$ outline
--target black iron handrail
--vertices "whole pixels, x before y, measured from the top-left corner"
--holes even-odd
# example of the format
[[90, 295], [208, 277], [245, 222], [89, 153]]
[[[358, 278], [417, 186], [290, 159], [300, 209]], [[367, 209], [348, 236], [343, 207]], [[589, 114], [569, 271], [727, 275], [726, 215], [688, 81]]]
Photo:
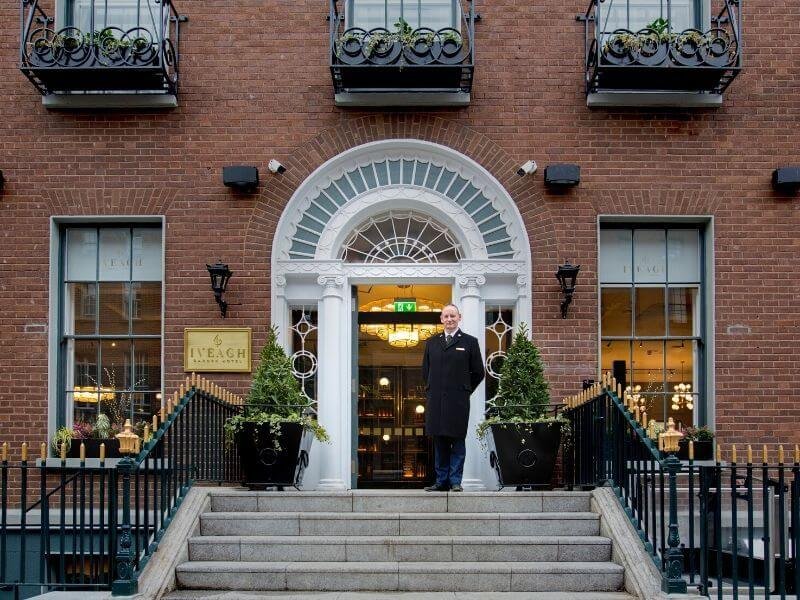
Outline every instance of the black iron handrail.
[[118, 594], [134, 593], [139, 576], [158, 545], [184, 498], [195, 481], [200, 479], [218, 483], [240, 480], [239, 463], [235, 448], [224, 445], [224, 421], [241, 411], [241, 407], [218, 397], [217, 387], [193, 385], [163, 410], [161, 422], [136, 456], [113, 461], [102, 460], [95, 466], [88, 466], [86, 460], [46, 460], [46, 445], [42, 447], [41, 461], [27, 461], [27, 447], [19, 464], [11, 464], [5, 456], [0, 465], [0, 590], [12, 591], [16, 597], [25, 597], [43, 590], [109, 589]]
[[67, 70], [84, 73], [95, 72], [94, 79], [101, 87], [103, 78], [111, 71], [122, 70], [131, 74], [136, 70], [161, 73], [157, 88], [128, 90], [113, 87], [107, 91], [143, 91], [177, 94], [178, 81], [180, 24], [188, 20], [185, 16], [179, 15], [171, 0], [158, 0], [151, 3], [147, 0], [137, 0], [138, 24], [131, 27], [124, 23], [99, 24], [95, 22], [97, 0], [90, 0], [90, 19], [87, 31], [71, 25], [57, 27], [56, 19], [48, 15], [37, 0], [21, 0], [21, 32], [19, 56], [21, 69], [43, 95], [64, 90], [51, 88], [57, 85], [48, 73]]
[[[665, 0], [649, 25], [637, 30], [625, 29], [608, 29], [608, 22], [615, 0], [591, 0], [587, 11], [576, 18], [584, 23], [584, 44], [587, 93], [602, 91], [602, 75], [625, 68], [646, 69], [675, 69], [701, 71], [706, 70], [720, 72], [719, 77], [704, 78], [697, 81], [685, 79], [694, 91], [707, 91], [721, 95], [742, 67], [742, 38], [739, 0], [713, 0], [708, 26], [674, 29], [672, 17], [672, 0]], [[624, 4], [626, 0], [617, 0], [617, 5]]]
[[612, 385], [570, 400], [564, 414], [571, 421], [574, 443], [563, 451], [567, 485], [575, 486], [607, 485], [612, 488], [663, 578], [663, 590], [674, 592], [685, 591], [687, 584], [696, 585], [702, 594], [722, 596], [747, 591], [750, 597], [768, 598], [772, 595], [783, 598], [800, 590], [800, 449], [795, 448], [794, 462], [787, 462], [780, 448], [777, 464], [770, 461], [765, 447], [759, 465], [748, 448], [745, 464], [740, 463], [734, 446], [731, 450], [729, 463], [719, 459], [703, 462], [679, 461], [675, 455], [659, 451], [643, 425], [646, 418], [632, 411], [622, 402]]
[[[427, 27], [411, 28], [402, 18], [395, 24], [393, 29], [380, 27], [369, 30], [347, 23], [344, 11], [339, 11], [338, 0], [329, 0], [329, 16], [330, 26], [329, 39], [330, 61], [336, 93], [341, 92], [347, 86], [342, 83], [341, 69], [356, 70], [380, 67], [395, 67], [404, 70], [464, 68], [465, 74], [460, 83], [461, 91], [469, 92], [471, 87], [471, 75], [475, 62], [474, 34], [476, 21], [479, 17], [473, 0], [459, 0], [459, 26], [433, 30]], [[438, 89], [427, 85], [418, 90], [406, 87], [376, 86], [367, 90], [363, 88], [359, 91], [453, 91], [450, 87]]]

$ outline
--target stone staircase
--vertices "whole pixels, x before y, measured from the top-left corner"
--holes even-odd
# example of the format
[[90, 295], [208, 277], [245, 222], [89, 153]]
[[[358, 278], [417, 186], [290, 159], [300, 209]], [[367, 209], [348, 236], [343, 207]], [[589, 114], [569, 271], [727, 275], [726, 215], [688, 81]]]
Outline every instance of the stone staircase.
[[[624, 568], [611, 561], [611, 540], [600, 535], [600, 516], [590, 510], [590, 492], [494, 492], [428, 493], [420, 491], [254, 492], [217, 490], [211, 497], [211, 511], [201, 515], [199, 535], [189, 539], [188, 560], [177, 567], [176, 575], [178, 590], [205, 590], [210, 598], [222, 591], [260, 591], [323, 592], [328, 591], [493, 592], [616, 592], [624, 588]], [[175, 591], [167, 598], [204, 597], [200, 593]]]

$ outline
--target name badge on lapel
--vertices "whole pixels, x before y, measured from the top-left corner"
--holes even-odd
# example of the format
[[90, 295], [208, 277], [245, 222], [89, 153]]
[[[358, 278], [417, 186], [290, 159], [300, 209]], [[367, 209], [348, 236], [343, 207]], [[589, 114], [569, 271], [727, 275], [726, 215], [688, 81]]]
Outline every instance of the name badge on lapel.
[[456, 347], [455, 350], [460, 351], [465, 351], [465, 348], [461, 347]]

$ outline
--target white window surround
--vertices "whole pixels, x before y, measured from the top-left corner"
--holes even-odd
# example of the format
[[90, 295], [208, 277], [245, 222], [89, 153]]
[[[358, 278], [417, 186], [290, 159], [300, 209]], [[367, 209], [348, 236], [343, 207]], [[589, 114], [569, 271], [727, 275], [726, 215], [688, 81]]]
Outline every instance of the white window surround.
[[[152, 216], [139, 215], [133, 216], [50, 216], [49, 274], [48, 341], [48, 421], [47, 423], [49, 440], [57, 428], [57, 411], [59, 395], [64, 392], [58, 388], [59, 358], [59, 350], [61, 335], [58, 325], [60, 321], [59, 313], [62, 289], [61, 277], [61, 246], [63, 242], [62, 225], [82, 225], [95, 226], [107, 224], [114, 225], [158, 224], [161, 228], [161, 274], [162, 288], [161, 311], [161, 388], [164, 389], [164, 329], [166, 276], [165, 267], [165, 254], [166, 218], [160, 215]], [[164, 395], [162, 391], [162, 404]]]
[[[705, 312], [704, 329], [701, 333], [705, 343], [704, 350], [705, 387], [702, 391], [705, 398], [706, 424], [713, 429], [715, 428], [715, 293], [714, 239], [714, 217], [709, 215], [611, 215], [603, 214], [597, 216], [596, 231], [596, 249], [598, 260], [597, 266], [599, 271], [600, 241], [600, 232], [603, 224], [613, 224], [640, 225], [655, 224], [669, 226], [704, 224], [704, 229], [701, 234], [705, 250], [702, 267], [704, 271], [703, 308]], [[598, 277], [596, 296], [597, 301], [597, 339], [601, 340], [601, 307], [599, 302], [601, 289]], [[598, 374], [601, 369], [599, 347], [597, 357]]]
[[[514, 308], [515, 320], [531, 323], [530, 250], [527, 234], [520, 213], [507, 191], [487, 170], [468, 157], [445, 146], [419, 140], [389, 139], [357, 146], [325, 162], [298, 187], [282, 213], [273, 239], [271, 315], [285, 349], [289, 350], [289, 307], [316, 305], [319, 312], [319, 418], [332, 437], [331, 445], [315, 445], [303, 486], [309, 489], [342, 489], [350, 487], [352, 451], [350, 371], [352, 364], [350, 285], [383, 282], [449, 283], [453, 288], [452, 299], [462, 308], [464, 330], [483, 340], [485, 306], [503, 304]], [[367, 189], [344, 201], [328, 216], [313, 248], [313, 258], [291, 258], [290, 251], [298, 226], [316, 197], [349, 172], [370, 164], [390, 159], [422, 162], [457, 173], [489, 201], [489, 207], [499, 216], [511, 249], [500, 257], [492, 259], [479, 224], [465, 207], [444, 193], [421, 185], [391, 183]], [[411, 210], [427, 215], [448, 228], [463, 250], [463, 259], [456, 264], [380, 264], [346, 263], [338, 258], [342, 246], [353, 231], [368, 218], [391, 210]], [[465, 487], [478, 489], [494, 485], [494, 475], [474, 436], [474, 428], [484, 411], [483, 385], [473, 394], [464, 482]]]

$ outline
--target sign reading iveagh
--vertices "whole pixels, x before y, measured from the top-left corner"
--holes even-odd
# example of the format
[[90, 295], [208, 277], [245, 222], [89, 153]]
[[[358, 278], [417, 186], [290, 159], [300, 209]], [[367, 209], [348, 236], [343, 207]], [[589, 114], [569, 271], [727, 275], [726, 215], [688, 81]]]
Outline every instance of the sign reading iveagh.
[[189, 372], [251, 372], [251, 328], [184, 328], [184, 371]]

